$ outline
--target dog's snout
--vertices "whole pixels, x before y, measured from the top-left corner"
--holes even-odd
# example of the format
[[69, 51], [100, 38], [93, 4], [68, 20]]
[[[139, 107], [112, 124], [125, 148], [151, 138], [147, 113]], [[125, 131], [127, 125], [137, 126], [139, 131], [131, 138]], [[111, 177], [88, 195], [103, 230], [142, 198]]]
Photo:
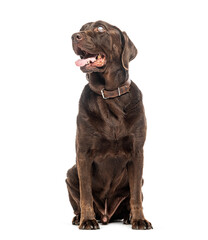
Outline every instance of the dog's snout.
[[72, 41], [77, 42], [81, 41], [83, 39], [83, 35], [80, 33], [76, 33], [72, 35]]

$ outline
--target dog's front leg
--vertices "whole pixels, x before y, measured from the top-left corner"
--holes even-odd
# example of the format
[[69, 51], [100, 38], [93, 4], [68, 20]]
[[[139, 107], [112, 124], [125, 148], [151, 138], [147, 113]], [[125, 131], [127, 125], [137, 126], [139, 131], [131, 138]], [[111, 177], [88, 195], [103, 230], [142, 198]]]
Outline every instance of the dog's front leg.
[[99, 226], [95, 218], [95, 215], [93, 205], [92, 187], [91, 180], [91, 173], [92, 161], [82, 154], [78, 154], [77, 159], [77, 164], [79, 181], [80, 195], [80, 200], [81, 216], [79, 229], [99, 229]]
[[141, 192], [142, 184], [143, 163], [143, 149], [139, 149], [136, 153], [132, 160], [128, 165], [129, 186], [130, 188], [130, 200], [131, 216], [131, 220], [132, 228], [135, 229], [151, 229], [152, 227], [151, 223], [147, 221], [144, 217], [142, 203], [142, 190]]

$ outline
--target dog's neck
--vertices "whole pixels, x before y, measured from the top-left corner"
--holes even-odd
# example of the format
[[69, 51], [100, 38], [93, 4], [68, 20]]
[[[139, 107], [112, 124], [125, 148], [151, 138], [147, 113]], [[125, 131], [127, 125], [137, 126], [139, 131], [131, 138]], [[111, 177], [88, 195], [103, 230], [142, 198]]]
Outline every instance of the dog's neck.
[[114, 71], [106, 71], [102, 73], [94, 72], [96, 73], [87, 74], [87, 78], [89, 82], [90, 87], [93, 91], [101, 93], [99, 92], [103, 89], [110, 90], [114, 90], [121, 86], [128, 80], [129, 76], [128, 71], [127, 71], [122, 68], [116, 69], [114, 67]]

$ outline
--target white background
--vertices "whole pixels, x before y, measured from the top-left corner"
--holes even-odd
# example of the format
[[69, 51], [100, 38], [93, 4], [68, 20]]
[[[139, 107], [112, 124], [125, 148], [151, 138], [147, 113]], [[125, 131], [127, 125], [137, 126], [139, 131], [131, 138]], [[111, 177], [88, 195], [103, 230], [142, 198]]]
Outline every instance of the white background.
[[[207, 193], [208, 129], [207, 125], [208, 119], [207, 109], [208, 99], [207, 89], [208, 73], [208, 12], [207, 1], [164, 0], [126, 1], [97, 1], [93, 0], [59, 1], [8, 1], [0, 1], [0, 220], [0, 239], [62, 239], [109, 239], [113, 237], [119, 239], [129, 238], [152, 239], [207, 239], [207, 206], [208, 198]], [[78, 59], [71, 48], [71, 35], [79, 30], [84, 23], [97, 20], [104, 20], [126, 31], [138, 49], [138, 56], [130, 65], [130, 76], [143, 92], [148, 125], [147, 141], [145, 145], [144, 192], [144, 212], [147, 219], [153, 223], [154, 231], [132, 231], [131, 227], [116, 223], [101, 227], [101, 231], [79, 231], [77, 227], [71, 225], [73, 213], [70, 205], [64, 180], [66, 172], [75, 162], [75, 145], [76, 119], [79, 97], [86, 82], [85, 76], [73, 63]]]

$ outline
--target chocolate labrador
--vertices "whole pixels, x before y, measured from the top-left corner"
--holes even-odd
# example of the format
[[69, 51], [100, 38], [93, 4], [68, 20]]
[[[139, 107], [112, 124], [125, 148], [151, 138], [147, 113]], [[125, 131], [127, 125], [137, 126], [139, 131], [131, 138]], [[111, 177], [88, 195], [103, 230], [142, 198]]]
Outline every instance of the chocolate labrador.
[[113, 220], [122, 220], [126, 224], [131, 224], [133, 229], [152, 229], [151, 223], [145, 219], [142, 206], [143, 195], [141, 190], [143, 183], [142, 175], [143, 171], [143, 147], [146, 135], [146, 122], [142, 98], [142, 94], [134, 82], [129, 79], [129, 62], [135, 58], [137, 54], [137, 49], [127, 35], [118, 28], [102, 21], [88, 23], [83, 26], [80, 31], [72, 35], [73, 48], [76, 54], [80, 56], [80, 59], [76, 61], [76, 65], [86, 74], [88, 82], [83, 91], [79, 103], [79, 111], [77, 119], [76, 150], [76, 164], [72, 168], [68, 170], [66, 182], [70, 201], [74, 211], [75, 216], [71, 222], [75, 225], [79, 225], [79, 229], [100, 229], [97, 221], [101, 221], [104, 225]]

